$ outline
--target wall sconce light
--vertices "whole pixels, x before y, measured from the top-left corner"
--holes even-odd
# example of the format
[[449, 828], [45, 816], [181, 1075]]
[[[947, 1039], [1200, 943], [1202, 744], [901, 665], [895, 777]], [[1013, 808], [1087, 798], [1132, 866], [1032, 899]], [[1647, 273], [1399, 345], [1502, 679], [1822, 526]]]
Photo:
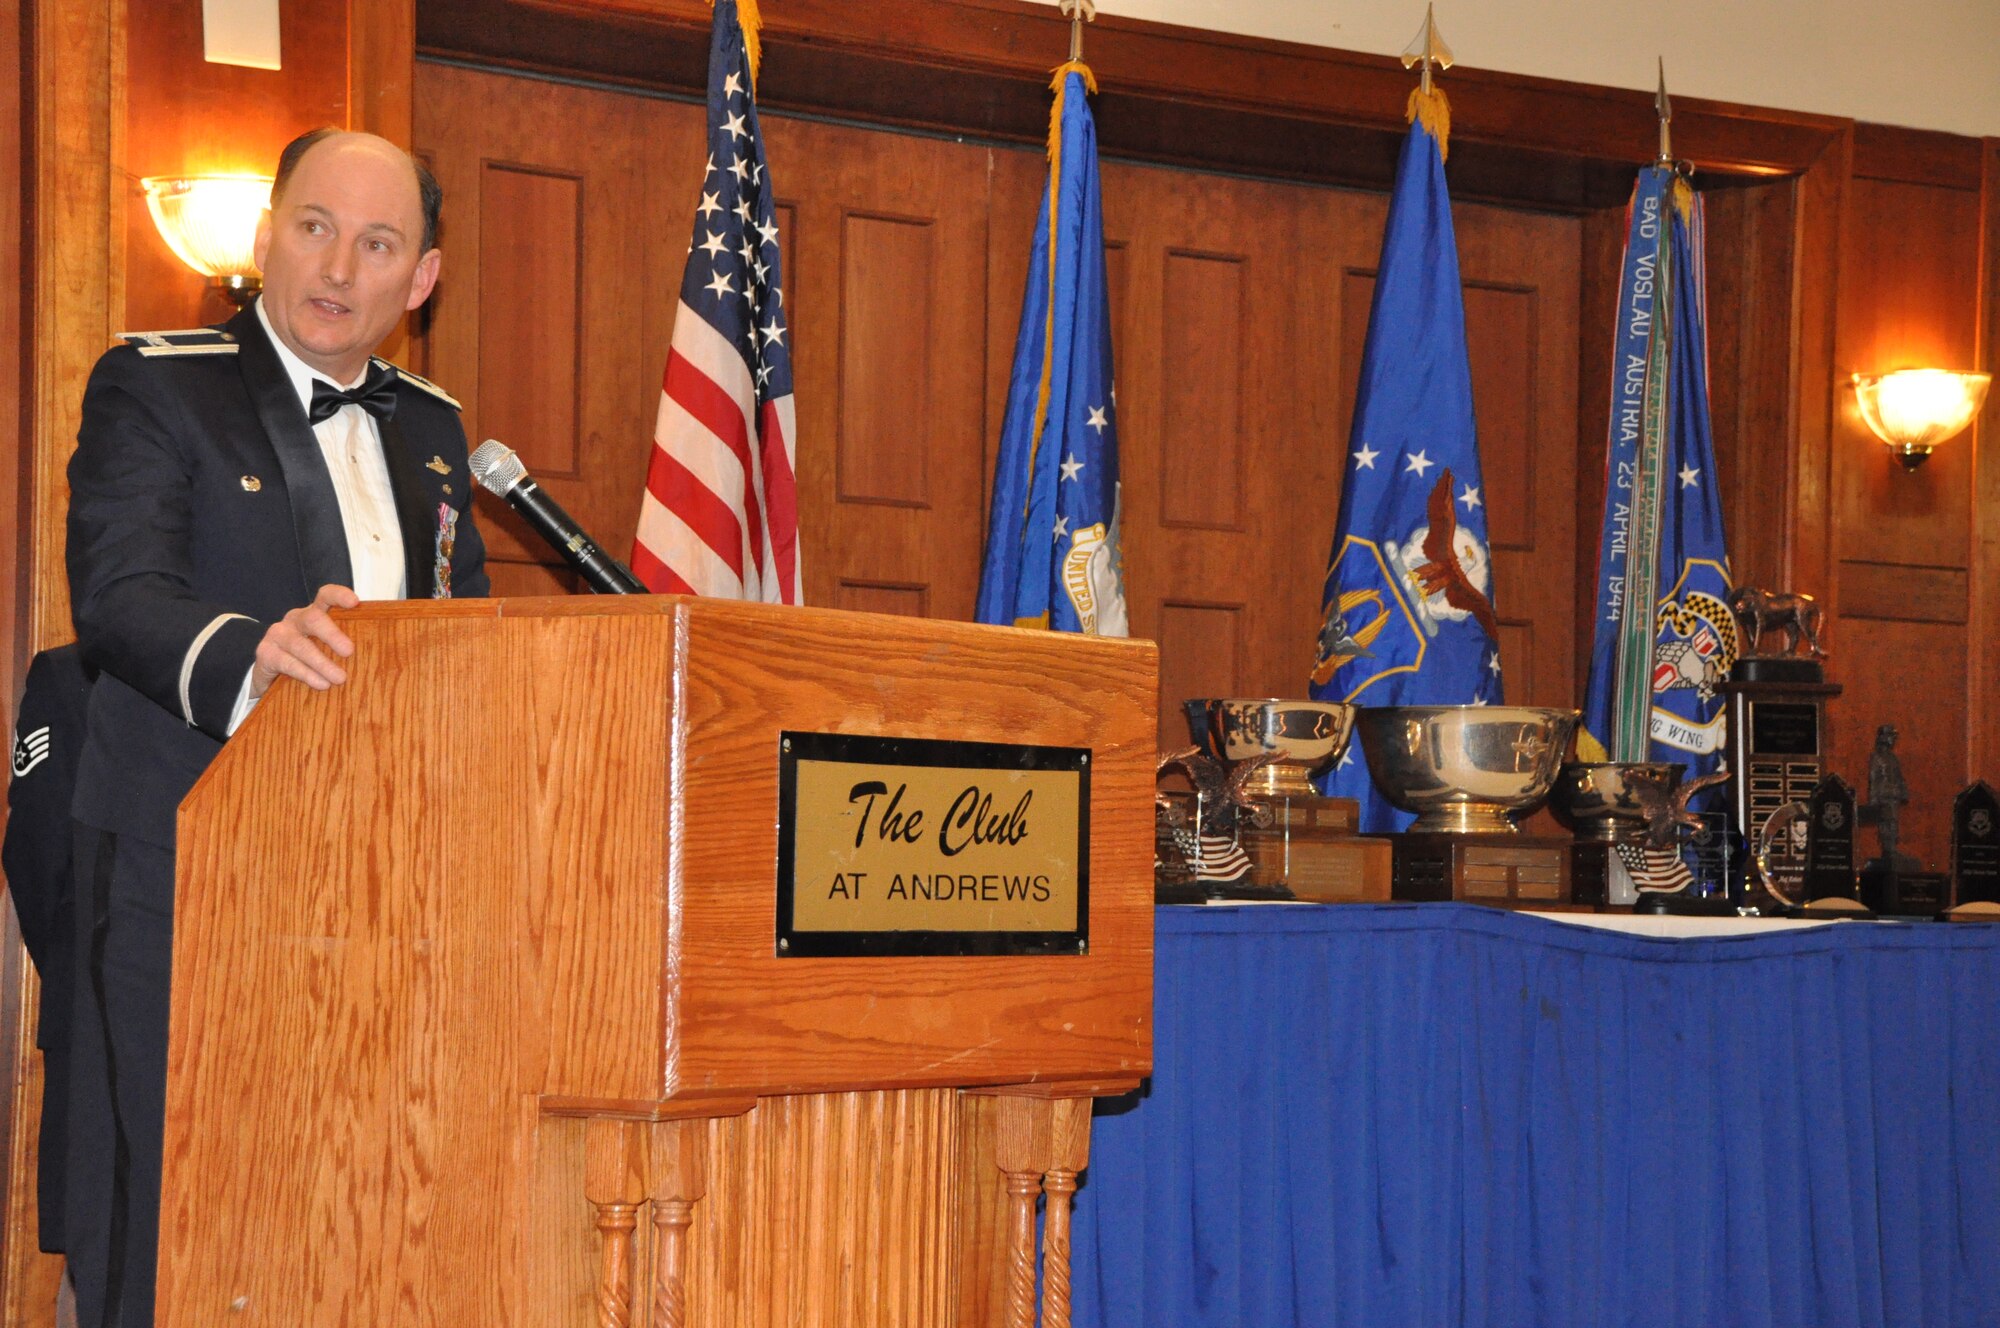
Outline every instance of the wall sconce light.
[[1991, 379], [1989, 374], [1928, 368], [1852, 376], [1861, 413], [1872, 432], [1883, 441], [1907, 472], [1914, 470], [1928, 458], [1935, 446], [1963, 430], [1978, 413], [1986, 397]]
[[262, 288], [253, 253], [257, 224], [268, 205], [272, 181], [269, 177], [207, 175], [188, 177], [153, 177], [141, 181], [152, 218], [165, 242], [186, 265], [209, 279], [209, 286], [239, 306], [247, 305]]

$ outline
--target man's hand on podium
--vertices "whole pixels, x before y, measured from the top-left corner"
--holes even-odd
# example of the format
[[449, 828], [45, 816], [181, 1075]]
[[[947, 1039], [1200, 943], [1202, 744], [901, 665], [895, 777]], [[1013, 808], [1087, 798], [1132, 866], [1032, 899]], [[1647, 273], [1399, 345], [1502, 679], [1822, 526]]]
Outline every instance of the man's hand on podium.
[[347, 680], [347, 672], [327, 651], [344, 660], [353, 654], [353, 643], [330, 618], [329, 608], [354, 608], [361, 602], [354, 589], [330, 583], [320, 588], [311, 604], [290, 611], [280, 621], [270, 626], [257, 648], [250, 680], [249, 700], [259, 699], [279, 675], [290, 676], [316, 690], [326, 690]]

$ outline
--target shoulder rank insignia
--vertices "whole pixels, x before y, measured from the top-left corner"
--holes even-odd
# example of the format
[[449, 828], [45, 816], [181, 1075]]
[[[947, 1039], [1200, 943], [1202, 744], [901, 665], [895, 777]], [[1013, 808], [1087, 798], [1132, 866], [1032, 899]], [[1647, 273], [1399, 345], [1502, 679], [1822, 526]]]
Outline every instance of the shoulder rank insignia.
[[168, 331], [119, 333], [117, 339], [137, 349], [143, 357], [236, 354], [241, 347], [231, 334], [215, 327]]
[[440, 475], [450, 475], [451, 467], [442, 460], [441, 456], [434, 454], [433, 458], [426, 464], [426, 468], [431, 470]]
[[462, 410], [461, 403], [434, 383], [400, 366], [378, 359], [373, 362], [396, 370], [402, 380], [444, 402], [455, 410]]
[[14, 778], [19, 779], [29, 774], [50, 755], [51, 727], [46, 725], [38, 729], [17, 735], [12, 750], [11, 772]]

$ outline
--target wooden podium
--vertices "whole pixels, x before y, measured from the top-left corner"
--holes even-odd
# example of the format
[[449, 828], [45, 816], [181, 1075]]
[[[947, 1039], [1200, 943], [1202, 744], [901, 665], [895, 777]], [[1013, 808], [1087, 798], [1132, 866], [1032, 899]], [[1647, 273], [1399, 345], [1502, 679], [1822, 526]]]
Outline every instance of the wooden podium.
[[[1068, 1205], [1087, 1152], [1089, 1097], [1130, 1090], [1150, 1070], [1156, 654], [1151, 644], [847, 613], [661, 597], [383, 604], [341, 616], [357, 647], [347, 685], [322, 694], [282, 683], [227, 746], [181, 808], [159, 1300], [161, 1325], [533, 1325], [1025, 1325], [1033, 1321], [1033, 1207], [1047, 1194], [1044, 1322], [1068, 1324]], [[801, 957], [774, 944], [780, 736], [794, 732], [1087, 748], [1088, 938], [1084, 953]]]

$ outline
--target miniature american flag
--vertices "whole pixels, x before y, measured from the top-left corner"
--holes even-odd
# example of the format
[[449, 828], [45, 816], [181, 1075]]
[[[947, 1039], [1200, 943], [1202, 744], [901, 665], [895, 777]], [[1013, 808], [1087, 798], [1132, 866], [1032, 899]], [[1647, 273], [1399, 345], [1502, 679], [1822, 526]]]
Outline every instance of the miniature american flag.
[[746, 22], [754, 44], [755, 4], [739, 20], [737, 0], [715, 0], [709, 67], [707, 166], [677, 308], [632, 561], [634, 573], [655, 593], [695, 594], [792, 604], [800, 602], [792, 369], [781, 287], [779, 235], [754, 98], [754, 61], [746, 46]]

